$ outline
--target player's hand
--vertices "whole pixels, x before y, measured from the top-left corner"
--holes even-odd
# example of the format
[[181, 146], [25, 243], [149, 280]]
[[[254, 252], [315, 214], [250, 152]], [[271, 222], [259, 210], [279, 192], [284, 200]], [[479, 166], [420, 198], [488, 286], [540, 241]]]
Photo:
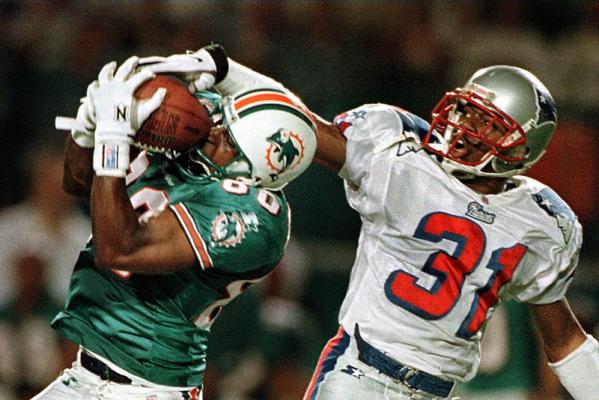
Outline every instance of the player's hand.
[[138, 64], [138, 57], [131, 57], [117, 69], [116, 63], [112, 62], [104, 66], [100, 72], [97, 82], [91, 85], [88, 93], [96, 118], [94, 162], [94, 169], [97, 175], [103, 175], [124, 177], [129, 166], [129, 146], [137, 130], [153, 111], [160, 107], [166, 93], [166, 89], [160, 87], [149, 99], [137, 100], [134, 95], [137, 88], [146, 81], [154, 77], [154, 73], [148, 70], [135, 72]]
[[103, 67], [96, 82], [91, 86], [88, 94], [95, 112], [96, 122], [96, 141], [99, 136], [107, 134], [126, 136], [131, 137], [152, 112], [159, 108], [166, 93], [166, 89], [160, 88], [149, 99], [136, 100], [134, 94], [138, 87], [146, 81], [155, 77], [154, 73], [148, 70], [135, 72], [138, 62], [138, 57], [131, 57], [116, 70], [116, 62], [111, 62]]
[[226, 75], [228, 71], [228, 59], [225, 51], [223, 47], [217, 44], [214, 44], [204, 47], [197, 51], [184, 54], [177, 54], [166, 57], [161, 57], [157, 56], [141, 58], [138, 63], [141, 69], [149, 70], [155, 73], [168, 73], [176, 75], [189, 84], [188, 88], [192, 92], [208, 90], [221, 81]]
[[[70, 131], [72, 137], [75, 143], [84, 148], [93, 148], [95, 143], [94, 139], [95, 119], [93, 105], [87, 96], [80, 99], [81, 103], [78, 109], [76, 118], [57, 116], [55, 120], [55, 125], [56, 129]], [[90, 88], [96, 83], [93, 83], [88, 86], [88, 95]]]

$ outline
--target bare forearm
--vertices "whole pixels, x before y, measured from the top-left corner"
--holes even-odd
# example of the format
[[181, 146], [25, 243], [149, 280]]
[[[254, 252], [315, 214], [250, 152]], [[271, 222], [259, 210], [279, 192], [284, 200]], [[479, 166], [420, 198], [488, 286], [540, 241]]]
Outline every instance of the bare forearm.
[[75, 143], [70, 135], [67, 136], [65, 147], [63, 183], [63, 187], [66, 192], [79, 197], [89, 198], [94, 174], [92, 166], [93, 153], [93, 149], [82, 148]]
[[139, 243], [143, 235], [143, 226], [139, 223], [135, 212], [132, 206], [127, 193], [124, 179], [112, 177], [102, 177], [96, 176], [93, 180], [93, 185], [91, 193], [91, 210], [93, 238], [96, 252], [96, 260], [99, 267], [104, 268], [118, 268], [122, 263], [121, 259], [125, 257], [139, 247]]
[[140, 222], [128, 196], [123, 178], [101, 177], [95, 176], [91, 196], [92, 229], [97, 267], [101, 269], [117, 269], [131, 272], [151, 274], [172, 272], [190, 267], [196, 262], [195, 254], [191, 248], [188, 241], [175, 216], [168, 209], [151, 218], [146, 222]]
[[314, 160], [317, 163], [332, 170], [332, 171], [337, 172], [341, 169], [345, 162], [346, 150], [346, 139], [336, 126], [329, 122], [315, 115], [317, 119], [318, 144]]
[[531, 306], [533, 318], [538, 331], [542, 339], [545, 351], [550, 362], [555, 362], [564, 358], [582, 344], [586, 339], [585, 333], [571, 311], [567, 300], [563, 299], [562, 301], [549, 305]]
[[599, 389], [599, 345], [593, 337], [585, 333], [570, 308], [566, 298], [554, 303], [543, 305], [532, 305], [531, 309], [535, 324], [543, 340], [545, 352], [549, 361], [549, 365], [561, 383], [575, 400], [595, 400]]

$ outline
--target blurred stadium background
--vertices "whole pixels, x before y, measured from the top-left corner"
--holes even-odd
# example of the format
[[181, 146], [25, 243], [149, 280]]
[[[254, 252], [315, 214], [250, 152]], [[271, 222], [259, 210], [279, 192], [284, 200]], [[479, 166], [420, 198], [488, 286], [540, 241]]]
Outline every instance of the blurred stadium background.
[[[72, 360], [74, 347], [56, 337], [47, 324], [63, 300], [75, 255], [90, 234], [86, 205], [75, 202], [60, 191], [62, 133], [53, 129], [55, 115], [73, 116], [88, 84], [107, 61], [124, 61], [129, 55], [166, 55], [200, 47], [213, 41], [224, 45], [232, 57], [283, 82], [302, 97], [311, 108], [326, 118], [369, 101], [396, 104], [426, 118], [445, 91], [460, 85], [476, 68], [502, 62], [532, 70], [551, 90], [558, 104], [559, 128], [547, 155], [529, 174], [552, 186], [573, 207], [584, 227], [586, 236], [579, 269], [569, 296], [573, 308], [589, 332], [599, 335], [599, 6], [598, 0], [315, 1], [302, 0], [270, 1], [176, 0], [168, 1], [0, 0], [0, 400], [26, 399], [50, 382]], [[268, 280], [230, 305], [214, 325], [204, 400], [300, 399], [324, 342], [337, 330], [336, 314], [345, 290], [359, 230], [359, 220], [345, 203], [341, 181], [331, 173], [315, 165], [286, 190], [293, 209], [293, 236], [282, 266]], [[480, 373], [465, 399], [567, 399], [538, 356], [534, 333], [527, 328], [527, 310], [510, 303], [493, 319]]]

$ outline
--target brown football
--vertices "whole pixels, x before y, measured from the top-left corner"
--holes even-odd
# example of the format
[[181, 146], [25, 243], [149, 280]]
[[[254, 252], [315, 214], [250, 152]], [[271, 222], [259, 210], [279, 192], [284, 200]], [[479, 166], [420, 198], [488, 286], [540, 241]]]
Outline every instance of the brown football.
[[139, 147], [159, 152], [172, 151], [182, 152], [197, 144], [202, 143], [208, 136], [211, 126], [210, 118], [206, 109], [188, 90], [183, 82], [175, 77], [164, 75], [159, 75], [141, 85], [135, 92], [136, 98], [141, 99], [151, 97], [159, 87], [165, 87], [167, 92], [161, 106], [146, 119], [134, 137], [135, 144]]

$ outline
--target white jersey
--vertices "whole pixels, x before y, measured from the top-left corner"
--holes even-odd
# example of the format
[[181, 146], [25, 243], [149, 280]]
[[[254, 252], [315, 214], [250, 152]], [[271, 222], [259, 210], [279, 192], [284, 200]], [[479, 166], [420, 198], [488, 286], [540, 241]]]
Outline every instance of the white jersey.
[[515, 187], [497, 195], [484, 195], [473, 191], [443, 170], [435, 159], [422, 148], [418, 137], [429, 129], [426, 122], [410, 113], [387, 105], [378, 104], [361, 107], [338, 116], [334, 121], [347, 138], [347, 158], [340, 175], [345, 181], [346, 196], [349, 203], [361, 216], [362, 224], [358, 248], [347, 293], [340, 311], [339, 322], [351, 335], [357, 323], [364, 339], [399, 362], [443, 378], [467, 381], [475, 375], [480, 359], [479, 343], [484, 325], [499, 300], [510, 299], [535, 304], [551, 303], [563, 298], [574, 273], [582, 240], [582, 229], [571, 209], [550, 188], [528, 177], [518, 176], [511, 179]]

